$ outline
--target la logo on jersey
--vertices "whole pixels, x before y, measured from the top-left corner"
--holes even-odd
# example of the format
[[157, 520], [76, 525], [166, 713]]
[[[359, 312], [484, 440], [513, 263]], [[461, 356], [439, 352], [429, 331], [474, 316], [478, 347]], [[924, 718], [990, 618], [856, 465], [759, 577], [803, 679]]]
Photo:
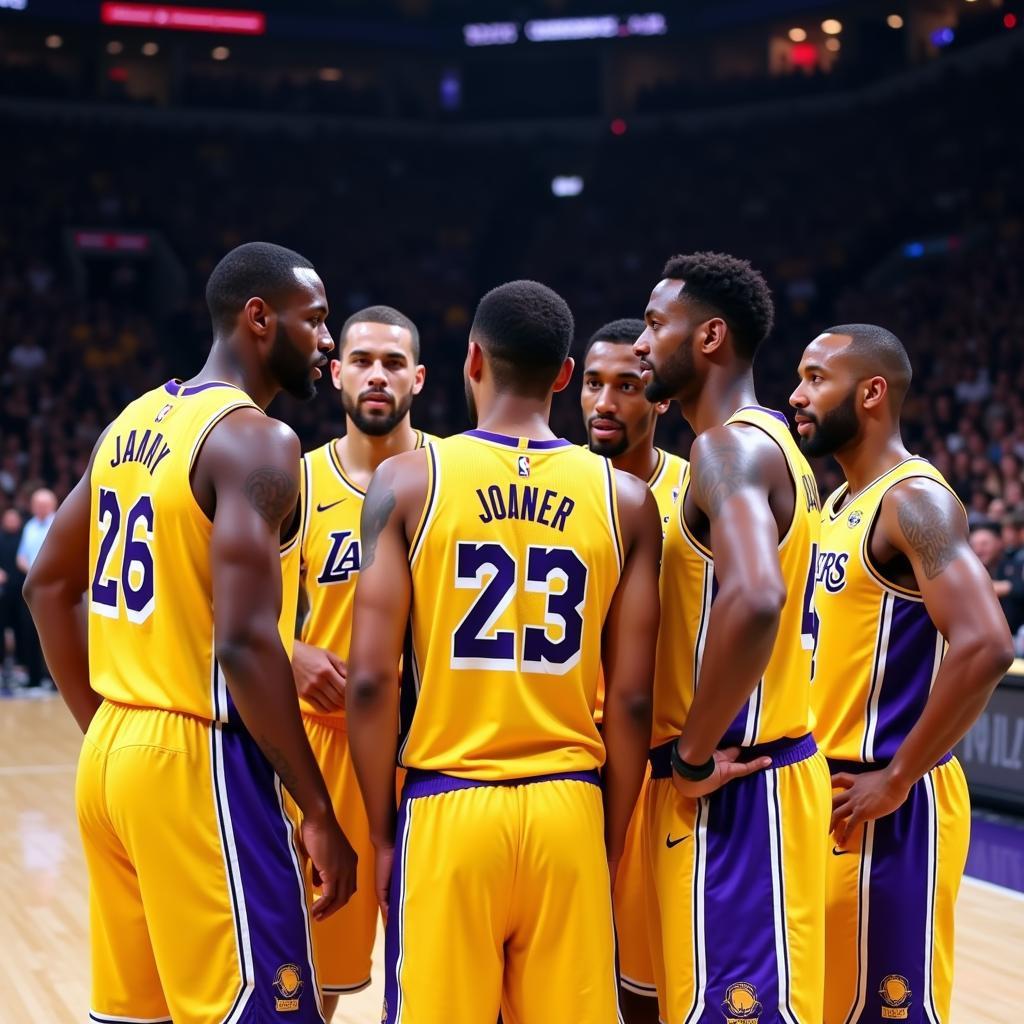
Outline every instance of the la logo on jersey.
[[838, 593], [845, 587], [846, 579], [846, 568], [849, 558], [849, 552], [833, 552], [821, 551], [818, 556], [816, 575], [816, 582], [824, 586], [829, 593]]
[[885, 1020], [906, 1020], [909, 1015], [909, 1006], [912, 995], [907, 978], [897, 974], [889, 974], [882, 979], [879, 990], [879, 995], [884, 1005], [881, 1008], [881, 1017]]
[[518, 457], [517, 462], [518, 474], [522, 477], [530, 477], [530, 457], [526, 455], [522, 455]]
[[299, 1009], [300, 1001], [299, 997], [303, 986], [300, 968], [293, 964], [286, 964], [279, 967], [272, 985], [278, 994], [275, 1000], [275, 1009], [279, 1012], [293, 1012]]
[[722, 1005], [727, 1024], [757, 1024], [763, 1009], [762, 1004], [758, 1001], [756, 989], [753, 985], [741, 982], [730, 985], [726, 992], [725, 1000]]

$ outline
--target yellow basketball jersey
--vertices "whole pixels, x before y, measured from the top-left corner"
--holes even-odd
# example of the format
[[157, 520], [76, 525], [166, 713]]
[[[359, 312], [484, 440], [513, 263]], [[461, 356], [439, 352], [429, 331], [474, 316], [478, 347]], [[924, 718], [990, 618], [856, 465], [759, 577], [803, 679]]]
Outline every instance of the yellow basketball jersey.
[[[813, 570], [820, 526], [819, 498], [813, 473], [790, 433], [788, 420], [780, 413], [758, 407], [741, 408], [727, 422], [753, 425], [766, 433], [779, 447], [785, 457], [795, 491], [794, 517], [778, 548], [786, 595], [776, 643], [764, 674], [745, 706], [719, 742], [719, 746], [750, 746], [807, 733], [814, 724], [809, 705], [813, 650]], [[684, 504], [692, 480], [687, 470], [673, 521], [664, 541], [661, 577], [662, 618], [655, 673], [653, 747], [679, 736], [691, 704], [701, 664], [709, 616], [717, 590], [712, 552], [686, 528]]]
[[229, 384], [213, 382], [187, 387], [173, 380], [130, 403], [114, 421], [96, 453], [91, 473], [92, 519], [90, 530], [89, 656], [91, 686], [102, 696], [124, 704], [175, 710], [213, 720], [227, 720], [227, 690], [214, 663], [212, 584], [209, 548], [212, 525], [193, 495], [189, 476], [200, 447], [214, 425], [234, 409], [258, 408], [244, 392]]
[[[658, 458], [656, 466], [647, 483], [655, 498], [662, 523], [663, 538], [671, 524], [673, 510], [679, 498], [688, 462], [681, 457], [656, 448]], [[603, 719], [604, 693], [603, 672], [600, 678], [594, 718], [600, 723]]]
[[[300, 488], [304, 517], [301, 545], [302, 584], [308, 601], [308, 613], [303, 623], [300, 639], [305, 643], [328, 649], [345, 661], [348, 657], [352, 622], [353, 600], [360, 562], [360, 519], [365, 493], [346, 473], [338, 455], [335, 440], [304, 455]], [[326, 716], [305, 701], [299, 700], [304, 713], [320, 717], [344, 717], [343, 709]], [[416, 430], [416, 448], [422, 447], [431, 437]]]
[[429, 495], [410, 550], [413, 591], [411, 644], [403, 663], [401, 765], [487, 781], [593, 769], [604, 763], [604, 749], [594, 721], [603, 625], [623, 564], [614, 473], [609, 461], [561, 439], [539, 441], [476, 430], [428, 444]]
[[819, 619], [815, 679], [812, 696], [817, 723], [814, 735], [829, 758], [863, 762], [887, 761], [892, 757], [921, 714], [946, 648], [944, 639], [931, 620], [918, 591], [905, 589], [884, 579], [871, 560], [869, 540], [885, 494], [900, 481], [923, 476], [952, 491], [940, 473], [926, 460], [912, 456], [882, 475], [852, 498], [847, 498], [848, 488], [844, 483], [825, 503], [816, 575], [815, 607]]

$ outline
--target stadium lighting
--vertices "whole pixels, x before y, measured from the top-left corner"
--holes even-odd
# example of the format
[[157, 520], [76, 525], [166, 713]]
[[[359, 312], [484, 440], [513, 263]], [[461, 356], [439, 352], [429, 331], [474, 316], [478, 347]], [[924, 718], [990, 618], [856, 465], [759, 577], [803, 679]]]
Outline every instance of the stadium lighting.
[[[612, 38], [645, 37], [664, 35], [668, 30], [666, 16], [658, 11], [625, 16], [611, 15], [531, 19], [522, 25], [522, 33], [528, 41], [536, 43]], [[520, 40], [520, 25], [516, 22], [469, 23], [463, 26], [464, 43], [469, 46], [511, 45]]]
[[215, 61], [224, 61], [230, 58], [230, 49], [225, 46], [217, 46], [212, 49], [211, 56]]
[[825, 19], [821, 24], [821, 28], [824, 33], [828, 35], [837, 35], [841, 33], [843, 28], [842, 23], [835, 18]]
[[551, 191], [554, 196], [561, 198], [577, 196], [581, 194], [584, 186], [583, 178], [575, 175], [562, 175], [553, 178], [551, 184]]
[[804, 42], [807, 38], [807, 34], [806, 30], [800, 27], [792, 27], [788, 33], [788, 38], [793, 42], [797, 43]]
[[121, 54], [124, 48], [123, 43], [116, 40], [110, 40], [107, 44], [105, 49], [107, 54], [114, 56]]
[[155, 56], [159, 51], [159, 45], [155, 42], [147, 42], [141, 47], [141, 52], [148, 57]]
[[955, 35], [953, 28], [947, 26], [934, 31], [931, 36], [931, 42], [937, 47], [944, 47], [949, 45], [954, 41]]
[[469, 46], [510, 45], [518, 42], [519, 34], [517, 23], [511, 22], [499, 22], [497, 23], [488, 23], [468, 24], [463, 27], [464, 42]]
[[888, 27], [895, 30], [902, 28], [904, 24], [904, 21], [901, 15], [893, 13], [889, 15], [886, 20]]
[[320, 81], [329, 82], [337, 82], [341, 80], [343, 76], [343, 72], [340, 68], [332, 67], [325, 67], [318, 70], [318, 77]]
[[50, 49], [59, 49], [63, 44], [63, 40], [61, 36], [56, 34], [51, 34], [45, 38], [45, 46]]
[[620, 136], [626, 134], [628, 127], [627, 122], [621, 118], [616, 118], [611, 121], [610, 128], [613, 135]]
[[1017, 16], [1012, 13], [1007, 13], [1003, 18], [1003, 24], [1006, 29], [1012, 29], [1016, 27], [1017, 23]]
[[836, 53], [840, 51], [841, 47], [841, 41], [837, 38], [830, 38], [825, 41], [824, 45], [826, 50], [832, 53]]

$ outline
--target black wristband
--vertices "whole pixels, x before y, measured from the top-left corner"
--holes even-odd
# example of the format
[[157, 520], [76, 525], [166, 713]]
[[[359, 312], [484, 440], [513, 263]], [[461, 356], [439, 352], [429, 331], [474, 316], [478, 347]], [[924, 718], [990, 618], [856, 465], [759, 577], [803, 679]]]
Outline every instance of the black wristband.
[[673, 742], [670, 749], [670, 759], [672, 770], [687, 781], [696, 782], [704, 781], [712, 775], [715, 769], [715, 761], [713, 755], [702, 765], [693, 765], [687, 762], [679, 755], [677, 743]]

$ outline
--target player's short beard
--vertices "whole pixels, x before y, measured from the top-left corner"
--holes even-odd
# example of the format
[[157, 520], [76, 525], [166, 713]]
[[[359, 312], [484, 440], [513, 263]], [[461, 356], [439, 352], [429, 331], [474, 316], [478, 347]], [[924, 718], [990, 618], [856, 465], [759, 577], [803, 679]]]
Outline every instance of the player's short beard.
[[342, 402], [345, 413], [360, 432], [369, 436], [384, 436], [391, 433], [402, 421], [408, 413], [414, 397], [411, 392], [402, 399], [395, 399], [391, 411], [384, 414], [368, 415], [364, 412], [358, 399], [352, 400], [343, 390]]
[[666, 358], [658, 371], [651, 367], [651, 378], [645, 386], [644, 393], [648, 401], [655, 403], [678, 398], [680, 394], [688, 389], [688, 385], [694, 378], [695, 361], [692, 348], [692, 336], [688, 336], [678, 347], [675, 352]]
[[[799, 445], [803, 453], [810, 457], [820, 457], [834, 454], [843, 448], [858, 435], [860, 427], [856, 412], [856, 399], [857, 389], [855, 385], [841, 402], [821, 419], [814, 417], [815, 430], [809, 437], [799, 436]], [[805, 412], [804, 415], [813, 415]]]
[[600, 456], [611, 459], [619, 457], [629, 449], [630, 443], [625, 424], [617, 421], [621, 429], [621, 436], [616, 441], [596, 441], [590, 433], [588, 424], [588, 446], [590, 451]]
[[323, 358], [318, 351], [317, 360], [311, 363], [291, 341], [283, 325], [279, 323], [268, 356], [267, 365], [271, 374], [285, 392], [291, 396], [302, 401], [310, 401], [317, 393], [316, 381], [312, 374], [312, 368]]

